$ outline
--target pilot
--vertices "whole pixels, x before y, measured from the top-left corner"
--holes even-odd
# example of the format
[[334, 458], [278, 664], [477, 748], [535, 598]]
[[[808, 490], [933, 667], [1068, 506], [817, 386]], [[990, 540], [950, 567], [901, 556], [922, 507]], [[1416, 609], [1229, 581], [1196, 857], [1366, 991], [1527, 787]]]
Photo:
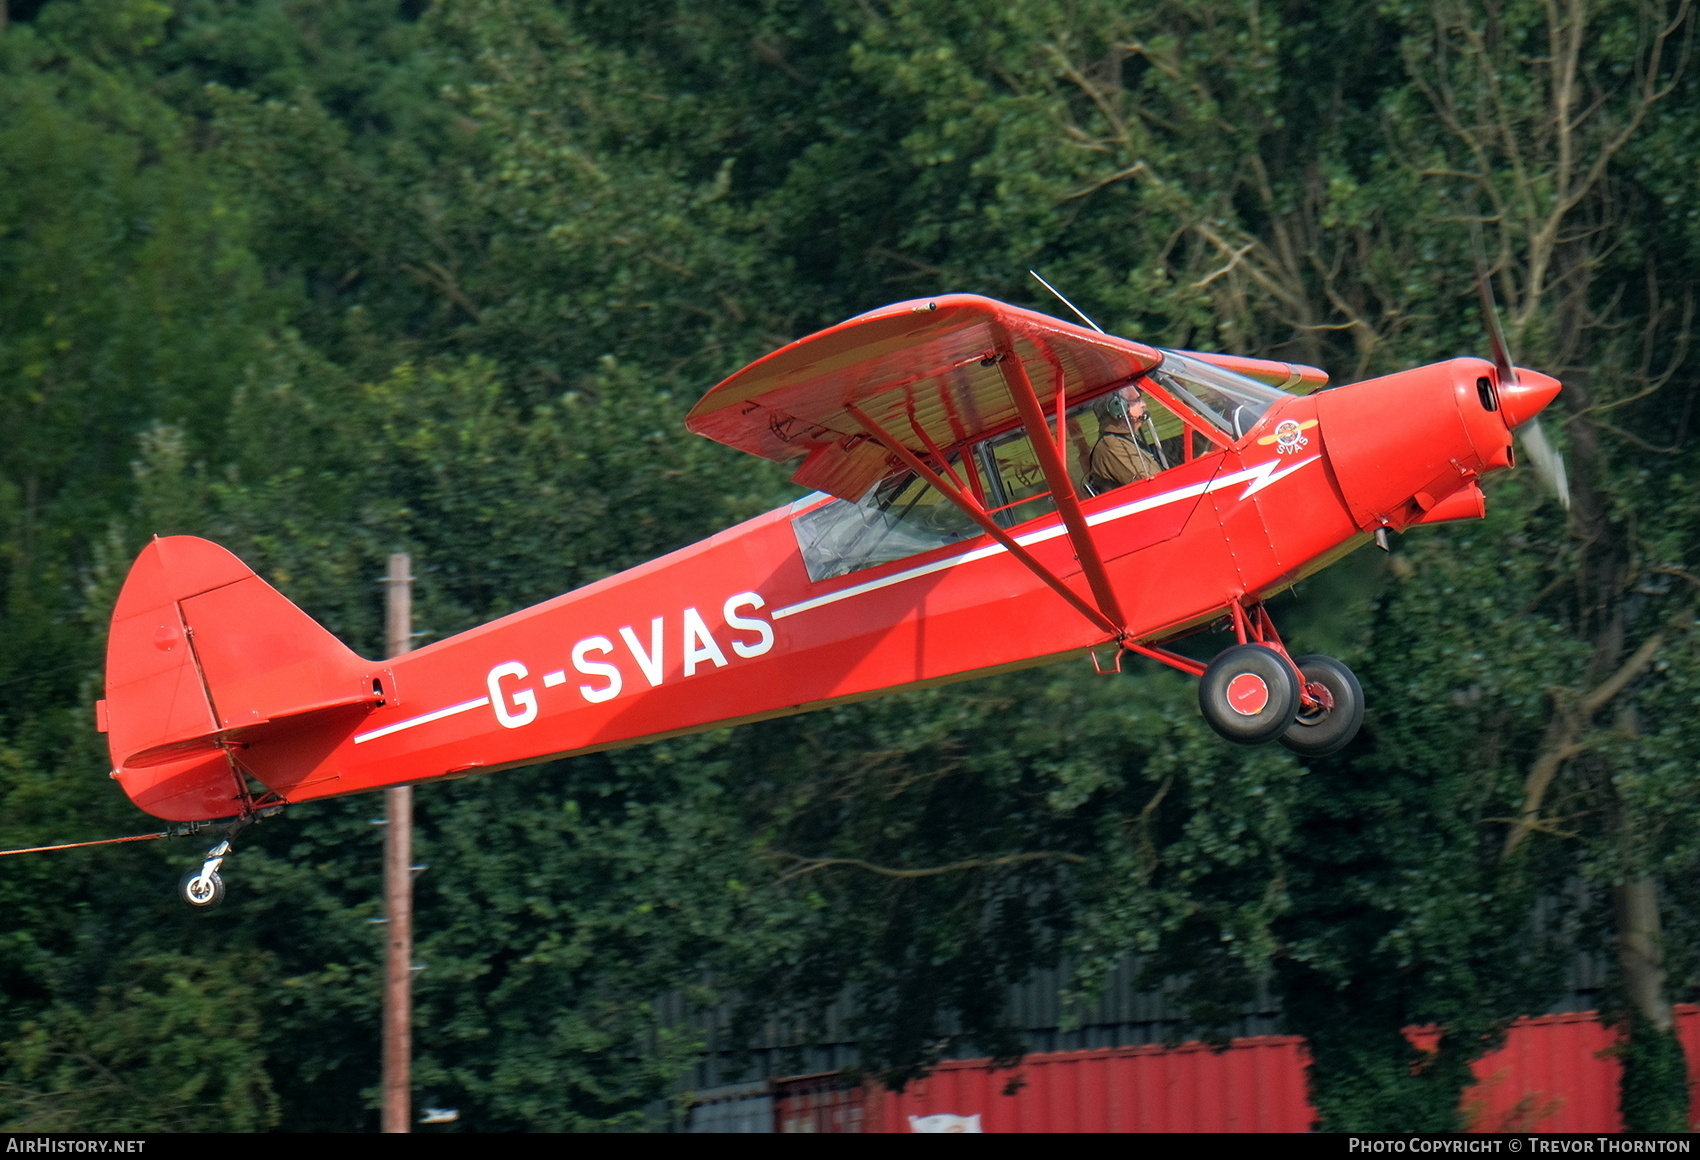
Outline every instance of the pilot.
[[1100, 433], [1088, 460], [1087, 485], [1095, 495], [1132, 482], [1151, 478], [1161, 470], [1159, 462], [1136, 442], [1132, 431], [1146, 418], [1147, 408], [1139, 387], [1130, 384], [1115, 390], [1102, 397], [1094, 406], [1100, 422]]

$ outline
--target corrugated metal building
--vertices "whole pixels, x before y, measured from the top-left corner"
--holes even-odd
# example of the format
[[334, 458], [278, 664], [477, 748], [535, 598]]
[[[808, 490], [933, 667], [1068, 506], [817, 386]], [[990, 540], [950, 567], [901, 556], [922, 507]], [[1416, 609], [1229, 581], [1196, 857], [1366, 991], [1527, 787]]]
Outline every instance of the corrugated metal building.
[[[1279, 1011], [1269, 995], [1261, 992], [1242, 1012], [1233, 1044], [1224, 1051], [1193, 1043], [1166, 1049], [1160, 1043], [1185, 1031], [1184, 1012], [1163, 993], [1138, 991], [1136, 964], [1127, 963], [1073, 1031], [1061, 1029], [1061, 970], [1042, 972], [1011, 994], [1011, 1012], [1031, 1052], [1015, 1070], [994, 1071], [987, 1060], [950, 1060], [902, 1093], [847, 1088], [840, 1074], [856, 1062], [855, 1048], [843, 1031], [849, 1010], [841, 1004], [829, 1014], [825, 1037], [810, 1037], [801, 1028], [767, 1027], [742, 1077], [729, 1075], [734, 1059], [713, 1041], [724, 1013], [697, 1019], [698, 1030], [710, 1038], [688, 1126], [693, 1131], [887, 1132], [892, 1131], [1307, 1131], [1315, 1118], [1305, 1088], [1303, 1039], [1273, 1034]], [[1478, 1084], [1465, 1097], [1466, 1116], [1479, 1131], [1611, 1131], [1620, 1129], [1616, 1108], [1619, 1065], [1609, 1052], [1615, 1035], [1588, 1009], [1600, 982], [1590, 961], [1577, 958], [1569, 995], [1548, 1014], [1518, 1021], [1503, 1049], [1477, 1062]], [[1700, 1081], [1700, 1008], [1680, 1007], [1679, 1024], [1693, 1075]]]
[[[1078, 1028], [1063, 1029], [1063, 988], [1069, 975], [1066, 968], [1039, 970], [1026, 982], [1011, 989], [1008, 1015], [1030, 1053], [1153, 1045], [1187, 1038], [1194, 1028], [1183, 1007], [1172, 999], [1173, 990], [1140, 990], [1137, 963], [1129, 959], [1110, 973], [1102, 997], [1082, 1011]], [[848, 1000], [842, 1000], [827, 1010], [823, 1026], [816, 1029], [770, 1022], [754, 1040], [747, 1062], [741, 1063], [731, 1049], [728, 1028], [730, 1008], [710, 1013], [691, 1010], [677, 993], [662, 1001], [659, 1008], [660, 1023], [673, 1026], [684, 1024], [706, 1040], [706, 1051], [690, 1078], [690, 1089], [702, 1093], [756, 1081], [771, 1076], [821, 1074], [854, 1067], [860, 1060], [848, 1027], [852, 1013]], [[1263, 987], [1226, 1031], [1233, 1037], [1267, 1036], [1277, 1033], [1278, 1004]]]

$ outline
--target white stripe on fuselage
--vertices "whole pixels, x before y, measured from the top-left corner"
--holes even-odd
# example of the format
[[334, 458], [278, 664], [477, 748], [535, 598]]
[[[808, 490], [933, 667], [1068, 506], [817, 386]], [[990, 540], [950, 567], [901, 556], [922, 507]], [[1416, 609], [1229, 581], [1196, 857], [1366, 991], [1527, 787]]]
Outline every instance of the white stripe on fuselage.
[[407, 729], [489, 705], [491, 699], [487, 696], [454, 705], [365, 733], [356, 735], [354, 739], [356, 745]]
[[[1086, 517], [1087, 525], [1093, 527], [1245, 482], [1249, 484], [1238, 498], [1243, 500], [1318, 459], [1316, 455], [1279, 470], [1282, 460], [1273, 459], [1244, 470], [1109, 508]], [[777, 620], [819, 608], [862, 594], [1007, 552], [1003, 545], [995, 543], [777, 609], [770, 616]], [[354, 743], [359, 744], [492, 704], [487, 696], [404, 720], [354, 737]], [[1064, 526], [1058, 522], [1014, 538], [1024, 547], [1053, 539], [1066, 533]], [[553, 672], [543, 678], [546, 688], [560, 683]]]

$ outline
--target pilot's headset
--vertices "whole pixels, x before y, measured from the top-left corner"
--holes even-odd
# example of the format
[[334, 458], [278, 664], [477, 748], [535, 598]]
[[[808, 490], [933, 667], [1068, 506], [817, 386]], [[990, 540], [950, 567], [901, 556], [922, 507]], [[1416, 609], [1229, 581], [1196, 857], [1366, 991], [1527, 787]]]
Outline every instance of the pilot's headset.
[[1113, 390], [1100, 398], [1095, 408], [1101, 422], [1111, 421], [1127, 424], [1130, 416], [1130, 403], [1122, 393], [1130, 388], [1136, 392], [1136, 397], [1142, 397], [1143, 393], [1134, 384], [1127, 384]]

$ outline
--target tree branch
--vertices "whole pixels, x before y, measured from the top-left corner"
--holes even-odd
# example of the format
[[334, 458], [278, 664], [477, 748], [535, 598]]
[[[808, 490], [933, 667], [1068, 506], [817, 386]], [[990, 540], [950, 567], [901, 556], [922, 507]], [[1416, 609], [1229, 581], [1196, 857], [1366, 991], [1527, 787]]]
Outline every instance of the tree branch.
[[1501, 858], [1508, 858], [1531, 831], [1545, 828], [1539, 816], [1545, 794], [1563, 763], [1593, 747], [1579, 736], [1590, 718], [1626, 688], [1650, 662], [1663, 642], [1663, 634], [1654, 634], [1610, 677], [1576, 703], [1574, 711], [1568, 711], [1562, 704], [1556, 707], [1542, 751], [1526, 775], [1523, 807], [1507, 835]]
[[461, 289], [452, 274], [437, 262], [426, 262], [424, 269], [404, 262], [399, 269], [436, 289], [470, 316], [474, 323], [481, 324], [483, 320], [482, 313]]
[[922, 878], [975, 869], [982, 869], [1052, 859], [1083, 865], [1086, 859], [1079, 855], [1062, 852], [1048, 851], [1027, 852], [988, 859], [971, 859], [936, 867], [912, 869], [899, 869], [878, 866], [860, 859], [842, 858], [810, 858], [783, 851], [774, 851], [781, 856], [792, 859], [800, 863], [776, 879], [776, 884], [819, 870], [835, 866], [849, 866], [882, 876], [901, 879]]
[[1616, 696], [1650, 663], [1663, 641], [1663, 635], [1656, 633], [1641, 645], [1639, 649], [1609, 678], [1584, 698], [1580, 706], [1584, 718], [1590, 717]]

